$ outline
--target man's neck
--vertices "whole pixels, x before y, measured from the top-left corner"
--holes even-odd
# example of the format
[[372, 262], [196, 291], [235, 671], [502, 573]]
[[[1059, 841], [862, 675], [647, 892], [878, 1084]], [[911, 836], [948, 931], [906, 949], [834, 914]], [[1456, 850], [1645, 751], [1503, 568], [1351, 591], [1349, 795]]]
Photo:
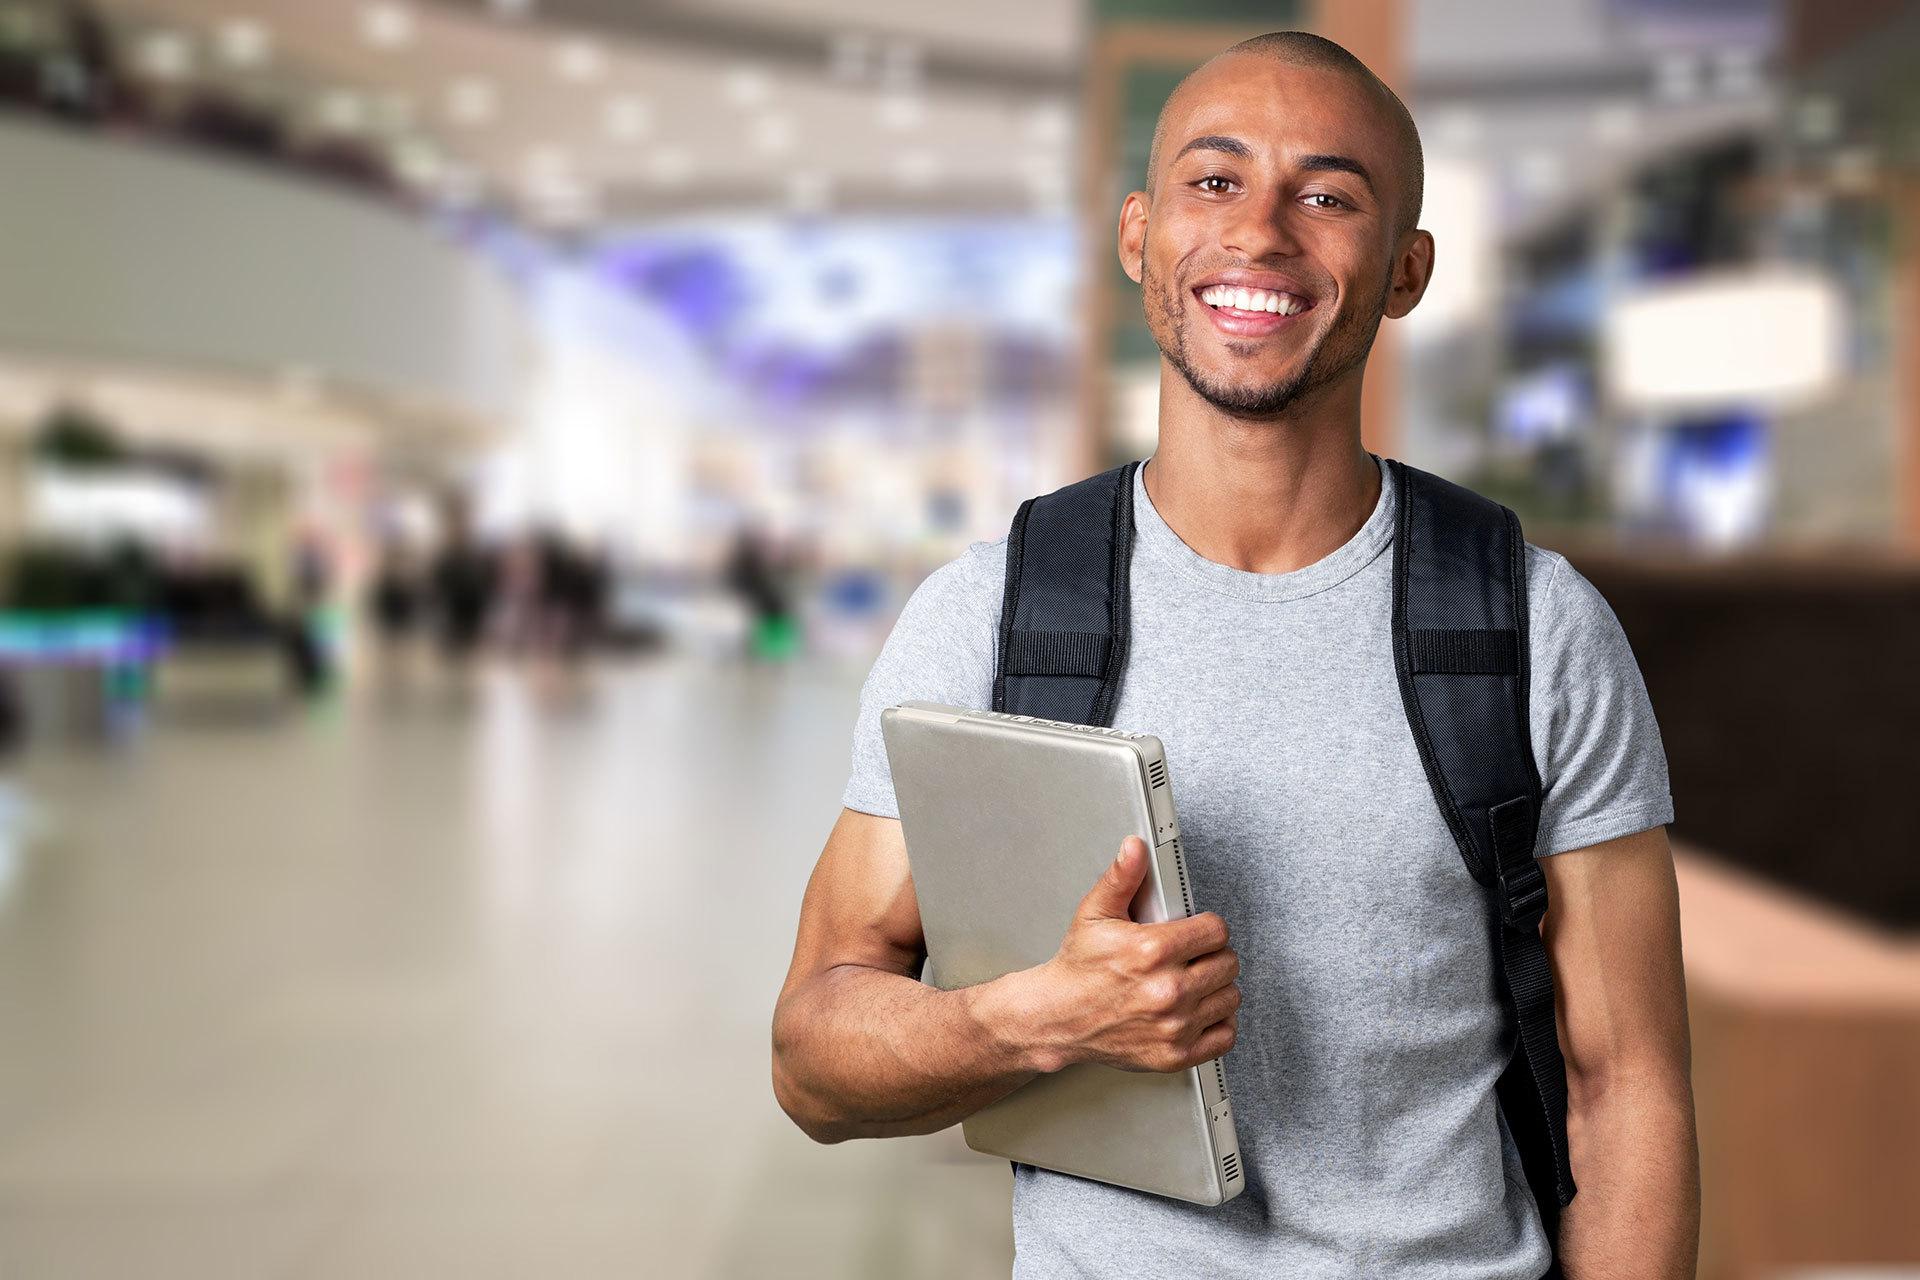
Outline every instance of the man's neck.
[[1378, 504], [1381, 484], [1377, 465], [1360, 443], [1358, 381], [1335, 383], [1315, 403], [1298, 405], [1277, 419], [1249, 420], [1226, 414], [1197, 396], [1178, 373], [1163, 366], [1159, 443], [1143, 477], [1155, 510], [1183, 542], [1208, 560], [1251, 572], [1286, 573], [1315, 563], [1353, 538]]

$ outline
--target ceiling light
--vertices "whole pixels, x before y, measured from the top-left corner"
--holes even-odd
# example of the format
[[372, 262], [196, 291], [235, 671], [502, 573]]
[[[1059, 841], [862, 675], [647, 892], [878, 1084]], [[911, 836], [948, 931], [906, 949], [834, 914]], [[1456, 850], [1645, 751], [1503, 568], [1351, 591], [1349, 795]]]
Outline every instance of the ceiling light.
[[413, 40], [415, 33], [414, 15], [410, 9], [398, 3], [383, 2], [369, 5], [362, 11], [361, 32], [367, 42], [379, 48], [392, 50], [404, 47]]
[[766, 73], [756, 66], [743, 65], [734, 68], [727, 74], [724, 87], [727, 98], [737, 106], [753, 106], [766, 99], [770, 91], [770, 84]]
[[437, 152], [429, 145], [418, 139], [410, 139], [396, 147], [393, 154], [394, 167], [403, 181], [412, 186], [423, 187], [433, 185], [440, 176], [442, 165]]
[[137, 61], [143, 71], [156, 80], [173, 81], [184, 79], [191, 73], [193, 65], [193, 46], [185, 34], [169, 31], [155, 31], [145, 37], [138, 46]]
[[651, 111], [646, 101], [633, 94], [619, 94], [609, 99], [605, 107], [604, 122], [607, 133], [616, 140], [630, 141], [643, 135], [651, 125]]
[[318, 110], [319, 123], [325, 128], [335, 132], [348, 133], [358, 131], [366, 124], [366, 108], [361, 98], [350, 90], [334, 89], [325, 92], [319, 97]]
[[752, 135], [754, 144], [762, 153], [775, 154], [784, 152], [792, 146], [795, 131], [792, 117], [783, 113], [771, 113], [760, 117], [753, 124]]
[[483, 124], [495, 117], [498, 111], [499, 97], [496, 86], [489, 80], [476, 76], [464, 76], [452, 83], [447, 94], [448, 115], [456, 122], [465, 125]]
[[255, 67], [267, 62], [271, 49], [271, 39], [267, 28], [258, 21], [242, 18], [225, 21], [216, 28], [215, 43], [221, 57], [230, 64], [239, 67]]
[[916, 94], [892, 93], [882, 99], [880, 106], [880, 118], [883, 125], [894, 131], [908, 131], [919, 127], [925, 117], [925, 99]]
[[583, 38], [574, 38], [562, 42], [556, 51], [555, 64], [560, 75], [568, 80], [583, 82], [598, 78], [605, 70], [605, 53], [597, 43]]

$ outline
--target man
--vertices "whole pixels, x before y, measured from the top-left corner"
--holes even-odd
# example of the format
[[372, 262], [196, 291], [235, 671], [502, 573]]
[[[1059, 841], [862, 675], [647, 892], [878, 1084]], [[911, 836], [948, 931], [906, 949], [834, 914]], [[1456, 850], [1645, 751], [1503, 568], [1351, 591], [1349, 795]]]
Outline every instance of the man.
[[[1026, 1276], [1542, 1277], [1552, 1255], [1492, 1088], [1513, 1046], [1497, 991], [1485, 892], [1471, 880], [1430, 790], [1402, 708], [1390, 648], [1393, 476], [1360, 445], [1361, 376], [1378, 322], [1413, 310], [1434, 268], [1433, 237], [1420, 229], [1419, 139], [1400, 100], [1337, 44], [1286, 32], [1237, 45], [1190, 75], [1163, 107], [1145, 186], [1123, 202], [1118, 245], [1162, 354], [1159, 447], [1136, 479], [1131, 648], [1112, 723], [1158, 734], [1169, 746], [1194, 894], [1214, 912], [1153, 926], [1125, 919], [1146, 851], [1133, 839], [1087, 896], [1053, 961], [973, 988], [942, 992], [914, 981], [924, 945], [877, 720], [880, 708], [910, 698], [989, 706], [1006, 542], [979, 543], [928, 578], [908, 603], [864, 688], [846, 804], [805, 894], [794, 961], [774, 1021], [774, 1089], [788, 1115], [819, 1141], [937, 1131], [1042, 1073], [1084, 1060], [1170, 1071], [1224, 1052], [1249, 1188], [1216, 1210], [1020, 1165], [1014, 1168], [1015, 1273]], [[1666, 764], [1643, 685], [1617, 621], [1593, 588], [1557, 554], [1528, 547], [1532, 740], [1544, 791], [1538, 843], [1552, 903], [1543, 927], [1559, 995], [1576, 1196], [1560, 1224], [1560, 1264], [1573, 1280], [1691, 1276], [1699, 1198]]]

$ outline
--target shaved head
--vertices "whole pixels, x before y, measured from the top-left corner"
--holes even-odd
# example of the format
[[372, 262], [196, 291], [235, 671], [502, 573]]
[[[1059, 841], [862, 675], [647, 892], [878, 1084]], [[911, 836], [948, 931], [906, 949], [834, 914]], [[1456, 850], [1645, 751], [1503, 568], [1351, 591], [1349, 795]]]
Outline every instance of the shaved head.
[[1195, 83], [1210, 66], [1222, 59], [1249, 56], [1265, 57], [1290, 65], [1345, 74], [1361, 87], [1377, 107], [1393, 134], [1398, 197], [1394, 229], [1396, 238], [1417, 227], [1423, 201], [1424, 177], [1423, 151], [1414, 121], [1401, 99], [1360, 60], [1341, 45], [1305, 31], [1281, 31], [1253, 37], [1223, 51], [1184, 78], [1164, 103], [1156, 123], [1149, 154], [1145, 188], [1150, 198], [1156, 193], [1167, 123], [1190, 90], [1205, 88]]

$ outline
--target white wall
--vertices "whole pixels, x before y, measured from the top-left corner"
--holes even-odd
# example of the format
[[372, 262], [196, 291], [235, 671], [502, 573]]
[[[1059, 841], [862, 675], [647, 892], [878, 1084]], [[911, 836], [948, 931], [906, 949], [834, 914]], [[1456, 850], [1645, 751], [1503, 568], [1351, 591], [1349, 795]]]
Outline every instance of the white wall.
[[315, 369], [327, 380], [389, 394], [425, 397], [502, 422], [518, 413], [527, 366], [524, 321], [515, 295], [493, 267], [401, 209], [306, 177], [165, 145], [121, 140], [28, 121], [0, 121], [0, 348], [276, 377], [291, 366]]

